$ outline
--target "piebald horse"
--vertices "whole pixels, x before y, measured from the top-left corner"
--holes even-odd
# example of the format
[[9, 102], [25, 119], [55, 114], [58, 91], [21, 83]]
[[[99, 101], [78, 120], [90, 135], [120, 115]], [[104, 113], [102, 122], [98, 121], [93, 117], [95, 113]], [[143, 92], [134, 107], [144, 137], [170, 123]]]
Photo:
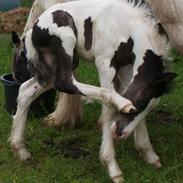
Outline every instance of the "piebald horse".
[[[170, 82], [176, 75], [176, 73], [166, 72], [164, 62], [166, 58], [169, 48], [166, 35], [160, 34], [160, 25], [153, 17], [148, 7], [144, 4], [131, 2], [124, 0], [86, 0], [84, 1], [77, 1], [58, 4], [46, 10], [38, 19], [32, 28], [25, 35], [23, 41], [23, 45], [25, 56], [29, 63], [29, 67], [34, 77], [22, 84], [19, 91], [17, 112], [14, 117], [13, 126], [10, 140], [12, 148], [21, 160], [25, 160], [31, 157], [25, 146], [24, 139], [24, 131], [27, 113], [31, 103], [42, 93], [51, 88], [55, 88], [61, 92], [90, 97], [94, 99], [99, 100], [103, 103], [102, 112], [100, 119], [102, 126], [103, 135], [100, 156], [102, 161], [106, 166], [112, 180], [116, 183], [123, 182], [123, 177], [122, 172], [117, 163], [113, 143], [112, 132], [114, 137], [124, 139], [135, 129], [135, 143], [137, 148], [141, 150], [147, 162], [156, 166], [161, 166], [159, 158], [154, 151], [150, 143], [145, 123], [145, 115], [152, 110], [159, 101], [161, 96], [166, 92], [167, 87]], [[78, 66], [78, 59], [77, 54], [85, 59], [94, 61], [98, 71], [100, 79], [101, 87], [97, 87], [80, 83], [74, 78], [73, 71]], [[14, 40], [18, 40], [16, 34]]]

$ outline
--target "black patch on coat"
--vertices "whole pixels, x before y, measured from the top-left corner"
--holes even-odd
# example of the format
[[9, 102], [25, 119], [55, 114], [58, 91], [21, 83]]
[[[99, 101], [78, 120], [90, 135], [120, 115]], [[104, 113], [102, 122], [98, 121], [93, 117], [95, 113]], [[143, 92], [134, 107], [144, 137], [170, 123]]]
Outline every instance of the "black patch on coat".
[[129, 3], [134, 3], [135, 7], [138, 3], [141, 7], [141, 5], [147, 3], [143, 0], [128, 0]]
[[135, 76], [134, 80], [130, 85], [124, 95], [124, 97], [132, 101], [137, 110], [138, 111], [132, 114], [121, 114], [120, 118], [121, 119], [116, 122], [117, 127], [116, 131], [117, 135], [121, 136], [123, 129], [139, 114], [146, 108], [152, 98], [157, 98], [163, 95], [167, 90], [168, 85], [172, 79], [176, 77], [176, 73], [169, 73], [171, 72], [164, 73], [164, 67], [162, 58], [153, 53], [151, 50], [147, 50], [144, 57], [144, 63], [140, 66], [138, 70], [138, 74]]
[[125, 42], [121, 42], [121, 43], [118, 48], [115, 52], [113, 57], [111, 61], [110, 67], [114, 67], [116, 71], [116, 74], [113, 80], [114, 86], [117, 91], [118, 91], [119, 87], [118, 84], [119, 86], [119, 80], [118, 82], [117, 74], [121, 67], [123, 67], [134, 63], [135, 59], [136, 58], [134, 53], [133, 50], [134, 43], [131, 37], [130, 37], [126, 43]]
[[77, 37], [77, 31], [74, 21], [72, 17], [69, 13], [62, 10], [58, 10], [52, 13], [53, 15], [53, 23], [56, 23], [58, 27], [66, 26], [70, 26], [72, 29], [76, 37]]
[[91, 49], [92, 45], [93, 33], [93, 24], [91, 18], [92, 17], [88, 17], [84, 22], [84, 33], [85, 41], [84, 46], [87, 51]]
[[115, 68], [116, 72], [118, 72], [120, 68], [134, 63], [135, 58], [135, 54], [133, 53], [133, 49], [134, 43], [131, 37], [130, 37], [126, 43], [124, 42], [121, 43], [118, 48], [115, 52], [115, 53], [111, 61], [111, 65], [110, 66]]
[[[77, 87], [73, 84], [72, 75], [73, 64], [72, 63], [72, 58], [66, 53], [64, 48], [62, 46], [62, 41], [57, 36], [53, 35], [49, 35], [48, 29], [41, 29], [36, 23], [33, 28], [32, 37], [32, 42], [38, 53], [38, 60], [35, 62], [30, 62], [30, 67], [36, 77], [37, 81], [41, 84], [39, 85], [45, 86], [49, 84], [50, 83], [54, 83], [55, 88], [60, 91], [72, 94], [82, 94]], [[45, 58], [45, 50], [46, 50], [46, 52], [51, 54], [54, 56], [54, 60], [52, 61], [51, 65], [48, 65]]]
[[42, 29], [37, 26], [37, 24], [35, 24], [33, 28], [32, 35], [32, 41], [34, 46], [38, 53], [38, 60], [34, 61], [29, 61], [29, 69], [34, 76], [35, 74], [36, 79], [39, 83], [40, 85], [45, 86], [54, 81], [54, 78], [55, 62], [50, 68], [47, 64], [44, 58], [44, 53], [41, 48], [51, 48], [52, 42], [53, 41], [54, 43], [54, 39], [58, 41], [58, 43], [56, 43], [61, 45], [61, 41], [57, 40], [58, 39], [54, 36], [50, 36], [47, 29]]
[[73, 59], [72, 70], [74, 70], [78, 67], [79, 63], [79, 56], [75, 48], [74, 50]]

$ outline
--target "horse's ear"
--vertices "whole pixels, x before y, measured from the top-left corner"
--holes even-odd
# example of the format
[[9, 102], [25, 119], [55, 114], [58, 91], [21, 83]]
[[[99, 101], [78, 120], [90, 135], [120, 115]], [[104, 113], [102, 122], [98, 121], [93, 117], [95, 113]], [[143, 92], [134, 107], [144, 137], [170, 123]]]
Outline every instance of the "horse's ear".
[[19, 48], [20, 46], [20, 39], [18, 35], [15, 31], [12, 31], [12, 40], [13, 44], [17, 47], [15, 48]]

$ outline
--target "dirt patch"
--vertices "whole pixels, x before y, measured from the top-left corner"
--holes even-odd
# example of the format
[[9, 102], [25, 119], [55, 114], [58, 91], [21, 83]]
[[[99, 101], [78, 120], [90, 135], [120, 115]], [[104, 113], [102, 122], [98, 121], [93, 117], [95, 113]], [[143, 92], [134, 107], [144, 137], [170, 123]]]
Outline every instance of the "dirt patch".
[[85, 157], [89, 155], [89, 151], [84, 148], [81, 144], [74, 144], [70, 145], [64, 146], [66, 147], [59, 150], [61, 150], [61, 154], [65, 157], [70, 157], [74, 159], [78, 159], [82, 157]]
[[171, 124], [169, 123], [173, 122], [173, 115], [171, 113], [163, 111], [156, 111], [156, 115], [155, 113], [158, 122], [165, 124]]
[[23, 30], [25, 26], [26, 20], [29, 13], [30, 8], [25, 8], [19, 7], [21, 8], [17, 8], [6, 12], [1, 13], [0, 11], [0, 32], [9, 32], [14, 31], [19, 32], [23, 32]]
[[53, 138], [51, 138], [44, 141], [42, 142], [51, 148], [55, 151], [55, 154], [61, 154], [62, 156], [71, 158], [75, 159], [79, 159], [79, 158], [88, 156], [90, 154], [89, 150], [85, 147], [85, 142], [82, 140], [78, 138], [73, 138], [66, 141], [63, 141], [55, 142]]

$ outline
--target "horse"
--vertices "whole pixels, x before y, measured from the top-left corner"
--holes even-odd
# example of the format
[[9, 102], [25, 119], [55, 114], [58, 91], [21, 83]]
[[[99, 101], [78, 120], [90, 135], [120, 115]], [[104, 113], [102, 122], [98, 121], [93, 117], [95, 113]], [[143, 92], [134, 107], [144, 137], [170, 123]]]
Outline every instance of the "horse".
[[179, 0], [160, 0], [162, 1], [156, 0], [147, 0], [153, 11], [156, 15], [161, 23], [164, 29], [167, 33], [169, 37], [169, 40], [172, 46], [173, 47], [181, 54], [183, 54], [183, 1]]
[[[123, 175], [116, 160], [113, 142], [113, 135], [117, 138], [126, 138], [130, 133], [126, 133], [126, 129], [135, 130], [135, 139], [136, 147], [143, 152], [147, 162], [157, 167], [161, 166], [159, 158], [154, 151], [150, 142], [145, 122], [145, 116], [149, 112], [156, 106], [159, 101], [161, 96], [165, 93], [172, 79], [176, 77], [176, 74], [165, 70], [164, 60], [166, 60], [169, 48], [168, 41], [166, 35], [161, 34], [159, 22], [153, 17], [151, 12], [147, 6], [143, 3], [136, 3], [132, 1], [122, 0], [84, 0], [57, 4], [46, 10], [38, 19], [32, 28], [25, 35], [23, 39], [23, 46], [25, 55], [29, 65], [29, 68], [34, 77], [22, 84], [19, 91], [17, 112], [13, 118], [13, 125], [10, 139], [12, 148], [21, 160], [25, 160], [31, 157], [24, 144], [24, 131], [27, 113], [31, 103], [42, 93], [51, 88], [55, 88], [59, 91], [73, 95], [87, 96], [100, 101], [103, 103], [102, 112], [100, 119], [103, 134], [100, 155], [101, 160], [106, 166], [113, 183], [123, 182]], [[79, 61], [77, 55], [87, 60], [93, 61], [97, 68], [100, 79], [101, 87], [92, 86], [81, 83], [76, 80], [73, 74], [73, 70], [77, 67]], [[18, 35], [14, 36], [18, 39]]]
[[[161, 23], [160, 26], [160, 32], [164, 34], [166, 30], [166, 32], [170, 40], [169, 40], [173, 47], [174, 47], [181, 53], [183, 53], [183, 47], [181, 43], [183, 42], [181, 37], [182, 29], [182, 11], [181, 7], [182, 7], [181, 1], [175, 0], [171, 0], [168, 4], [166, 0], [162, 0], [161, 3], [156, 0], [145, 0], [147, 1], [136, 0], [132, 1], [136, 4], [145, 2], [149, 4], [158, 18]], [[58, 127], [62, 126], [73, 127], [77, 126], [80, 122], [82, 118], [82, 107], [81, 100], [79, 95], [71, 95], [60, 93], [58, 102], [56, 110], [44, 119], [45, 124], [52, 127]], [[14, 79], [22, 83], [31, 77], [30, 73], [27, 68], [27, 63], [23, 47], [19, 39], [15, 39], [17, 41], [13, 40], [16, 48], [13, 64], [13, 73]], [[46, 9], [53, 5], [57, 3], [69, 2], [74, 0], [35, 0], [32, 7], [22, 35], [21, 37], [23, 38], [26, 32], [31, 29], [38, 18]], [[16, 38], [16, 34], [13, 34], [12, 38]], [[72, 113], [68, 113], [68, 112], [71, 108]], [[63, 108], [63, 104], [66, 106]], [[72, 106], [77, 106], [75, 108]]]

